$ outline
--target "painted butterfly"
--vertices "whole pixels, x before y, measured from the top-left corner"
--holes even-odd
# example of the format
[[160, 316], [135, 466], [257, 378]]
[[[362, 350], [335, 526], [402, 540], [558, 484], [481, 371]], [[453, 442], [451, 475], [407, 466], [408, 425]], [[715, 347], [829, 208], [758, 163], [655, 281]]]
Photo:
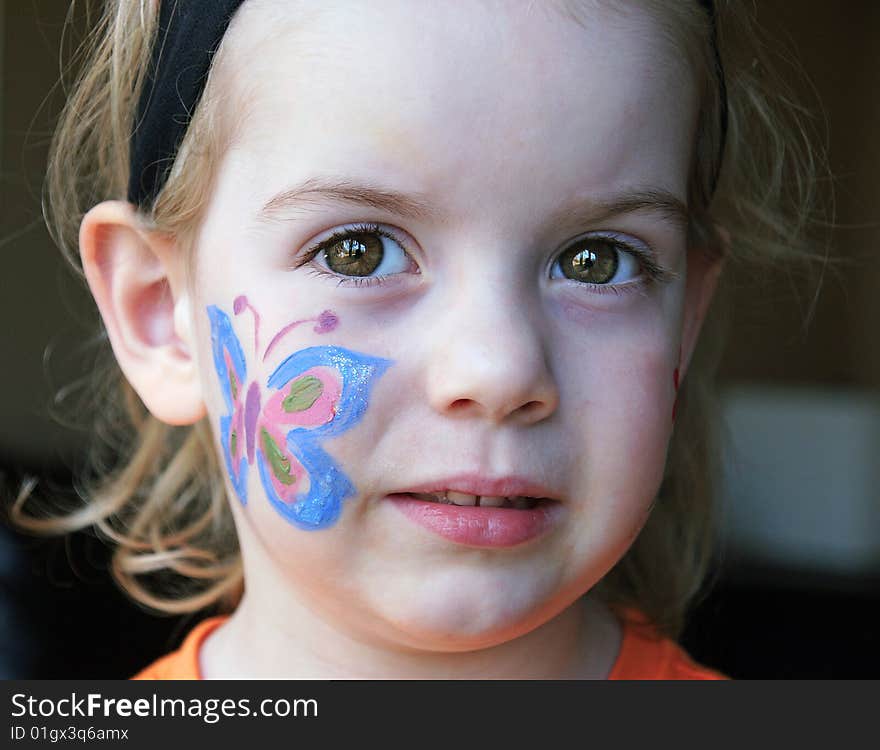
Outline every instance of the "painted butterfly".
[[[220, 418], [220, 439], [230, 480], [243, 505], [247, 503], [248, 467], [256, 463], [263, 487], [272, 506], [287, 520], [304, 529], [321, 529], [335, 522], [341, 512], [342, 501], [356, 493], [350, 480], [321, 445], [324, 440], [340, 435], [362, 419], [374, 381], [392, 364], [390, 360], [373, 357], [336, 346], [315, 346], [296, 352], [285, 359], [267, 379], [268, 397], [255, 379], [248, 380], [244, 352], [228, 315], [216, 305], [207, 308], [211, 326], [213, 358], [228, 412]], [[249, 308], [255, 317], [254, 353], [259, 348], [259, 316], [243, 295], [233, 302], [235, 315]], [[338, 321], [331, 311], [325, 311], [318, 319], [314, 331], [322, 333], [333, 329]], [[263, 360], [286, 332], [303, 321], [295, 321], [277, 332], [263, 354]]]

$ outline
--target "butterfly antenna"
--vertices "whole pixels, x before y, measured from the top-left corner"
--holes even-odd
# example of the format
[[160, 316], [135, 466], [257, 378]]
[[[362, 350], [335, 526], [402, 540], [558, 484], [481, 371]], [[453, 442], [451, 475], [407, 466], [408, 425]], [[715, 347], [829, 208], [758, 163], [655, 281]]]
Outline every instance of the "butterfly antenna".
[[234, 300], [233, 307], [235, 315], [239, 315], [247, 309], [251, 311], [254, 319], [254, 354], [258, 357], [259, 347], [259, 333], [260, 317], [257, 311], [251, 304], [245, 295], [240, 295]]
[[263, 361], [265, 361], [271, 351], [280, 340], [291, 330], [297, 326], [307, 322], [314, 322], [316, 324], [313, 330], [317, 333], [327, 333], [335, 329], [338, 324], [338, 318], [331, 310], [325, 310], [316, 318], [312, 318], [297, 320], [292, 322], [280, 330], [269, 343], [263, 356]]

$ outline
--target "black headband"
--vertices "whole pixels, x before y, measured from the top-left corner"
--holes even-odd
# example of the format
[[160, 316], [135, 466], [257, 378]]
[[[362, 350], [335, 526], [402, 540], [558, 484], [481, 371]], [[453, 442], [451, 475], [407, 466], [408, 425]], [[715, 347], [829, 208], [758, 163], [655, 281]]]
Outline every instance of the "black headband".
[[[159, 19], [149, 67], [139, 102], [130, 145], [130, 174], [128, 188], [128, 201], [142, 208], [150, 206], [165, 184], [192, 115], [201, 97], [214, 55], [235, 12], [244, 0], [160, 0]], [[726, 136], [728, 119], [726, 85], [718, 46], [713, 0], [700, 0], [700, 4], [708, 11], [712, 24], [712, 36], [719, 82], [721, 139], [718, 165], [712, 181], [710, 194], [714, 192], [717, 183]]]
[[165, 184], [192, 115], [201, 97], [214, 55], [235, 12], [244, 0], [160, 0], [159, 18], [148, 71], [138, 106], [130, 147], [130, 174], [128, 188], [128, 201], [140, 207], [150, 206]]

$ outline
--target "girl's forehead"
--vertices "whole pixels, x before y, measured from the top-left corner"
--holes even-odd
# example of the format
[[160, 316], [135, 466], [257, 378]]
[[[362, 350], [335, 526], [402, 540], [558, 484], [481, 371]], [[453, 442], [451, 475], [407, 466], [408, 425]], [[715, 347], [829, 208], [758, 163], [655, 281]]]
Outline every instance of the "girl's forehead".
[[273, 184], [273, 166], [287, 175], [301, 169], [304, 177], [313, 172], [411, 175], [417, 171], [420, 192], [460, 195], [465, 204], [485, 189], [499, 196], [511, 185], [531, 184], [535, 193], [640, 185], [663, 188], [684, 197], [696, 112], [693, 82], [650, 14], [622, 13], [599, 2], [582, 9], [577, 22], [554, 2], [413, 2], [409, 0], [373, 0], [369, 2], [283, 3], [248, 0], [230, 27], [228, 45], [219, 58], [220, 80], [230, 85], [232, 95], [222, 97], [236, 125], [232, 158], [243, 171], [236, 179], [252, 180], [257, 193]]

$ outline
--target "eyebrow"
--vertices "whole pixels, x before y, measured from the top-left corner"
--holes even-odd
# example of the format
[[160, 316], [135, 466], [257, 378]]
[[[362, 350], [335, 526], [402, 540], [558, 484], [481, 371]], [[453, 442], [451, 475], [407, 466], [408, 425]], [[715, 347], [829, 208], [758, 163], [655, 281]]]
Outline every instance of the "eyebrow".
[[258, 212], [257, 219], [259, 223], [269, 223], [282, 219], [293, 210], [314, 206], [323, 202], [331, 202], [370, 207], [408, 219], [423, 221], [432, 221], [440, 218], [440, 212], [423, 196], [416, 194], [411, 195], [366, 183], [355, 183], [348, 180], [313, 176], [307, 179], [299, 185], [289, 188], [273, 196]]
[[663, 188], [651, 187], [638, 187], [621, 191], [595, 200], [587, 199], [579, 199], [555, 212], [549, 219], [549, 225], [576, 225], [601, 223], [615, 217], [634, 213], [645, 212], [654, 213], [677, 229], [686, 231], [690, 222], [690, 213], [686, 203], [672, 192]]
[[[283, 220], [298, 209], [308, 209], [327, 202], [369, 207], [403, 218], [425, 222], [440, 221], [444, 215], [422, 193], [408, 194], [367, 183], [356, 183], [349, 180], [314, 176], [273, 196], [258, 212], [256, 218], [259, 225]], [[547, 222], [549, 226], [590, 224], [600, 223], [617, 216], [640, 212], [650, 212], [658, 215], [677, 229], [686, 230], [691, 219], [686, 203], [670, 191], [656, 187], [635, 187], [596, 199], [578, 198], [554, 212]]]

